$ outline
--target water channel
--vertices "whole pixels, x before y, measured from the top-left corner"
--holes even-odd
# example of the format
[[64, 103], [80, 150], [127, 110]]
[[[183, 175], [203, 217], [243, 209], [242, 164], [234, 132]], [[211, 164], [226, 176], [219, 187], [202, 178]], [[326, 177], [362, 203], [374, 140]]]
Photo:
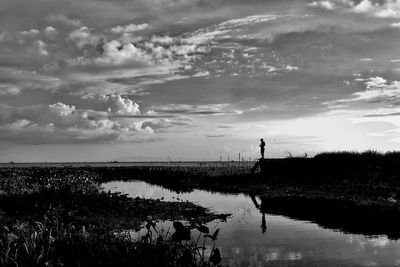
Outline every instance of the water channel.
[[366, 236], [360, 234], [344, 233], [337, 230], [327, 229], [311, 221], [299, 220], [284, 216], [262, 213], [259, 208], [260, 199], [242, 194], [225, 194], [200, 190], [195, 190], [189, 193], [178, 193], [159, 186], [153, 185], [140, 181], [113, 181], [103, 184], [103, 188], [108, 191], [125, 193], [132, 197], [139, 197], [157, 199], [162, 199], [166, 201], [188, 201], [209, 208], [213, 211], [221, 213], [229, 213], [233, 215], [224, 222], [212, 222], [208, 224], [211, 230], [221, 228], [217, 245], [221, 252], [224, 266], [400, 266], [400, 242], [390, 239], [385, 235]]

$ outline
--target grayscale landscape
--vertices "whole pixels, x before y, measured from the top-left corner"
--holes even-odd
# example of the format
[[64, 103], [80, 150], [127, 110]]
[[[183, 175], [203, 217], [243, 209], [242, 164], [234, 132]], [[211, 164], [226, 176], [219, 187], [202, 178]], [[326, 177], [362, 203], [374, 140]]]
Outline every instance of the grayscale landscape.
[[400, 266], [400, 0], [35, 0], [0, 0], [0, 266], [285, 266]]

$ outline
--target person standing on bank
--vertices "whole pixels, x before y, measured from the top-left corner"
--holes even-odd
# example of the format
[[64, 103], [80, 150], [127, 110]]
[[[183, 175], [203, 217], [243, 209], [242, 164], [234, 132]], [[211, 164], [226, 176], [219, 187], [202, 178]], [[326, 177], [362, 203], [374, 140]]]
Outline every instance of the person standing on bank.
[[260, 139], [261, 143], [260, 144], [261, 158], [264, 159], [265, 145], [265, 143], [263, 139]]

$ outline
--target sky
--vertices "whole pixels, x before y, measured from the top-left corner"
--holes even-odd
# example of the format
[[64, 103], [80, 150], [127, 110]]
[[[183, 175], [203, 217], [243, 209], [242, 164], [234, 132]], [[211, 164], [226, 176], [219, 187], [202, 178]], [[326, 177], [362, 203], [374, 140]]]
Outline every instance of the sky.
[[34, 0], [0, 0], [0, 162], [89, 161], [214, 160], [236, 159], [239, 153], [246, 159], [259, 157], [259, 139], [266, 140], [266, 157], [283, 157], [342, 150], [361, 151], [367, 150], [390, 151], [400, 149], [400, 0], [310, 0]]

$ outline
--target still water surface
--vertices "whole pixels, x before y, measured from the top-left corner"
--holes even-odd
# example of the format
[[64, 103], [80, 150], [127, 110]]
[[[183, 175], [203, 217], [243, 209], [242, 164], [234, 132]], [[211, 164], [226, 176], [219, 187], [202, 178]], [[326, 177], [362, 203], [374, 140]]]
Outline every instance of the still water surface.
[[262, 214], [253, 201], [260, 202], [257, 197], [252, 200], [250, 196], [241, 194], [237, 195], [216, 193], [198, 190], [188, 193], [177, 193], [159, 186], [153, 185], [140, 181], [114, 181], [103, 184], [103, 188], [109, 191], [126, 193], [133, 197], [138, 197], [157, 199], [162, 198], [166, 201], [189, 201], [221, 213], [229, 213], [233, 215], [225, 222], [212, 222], [208, 224], [212, 233], [214, 228], [221, 228], [217, 245], [221, 252], [224, 266], [400, 266], [400, 242], [389, 239], [385, 236], [368, 237], [363, 235], [347, 234], [323, 228], [313, 222], [295, 220], [287, 217], [268, 214]]

